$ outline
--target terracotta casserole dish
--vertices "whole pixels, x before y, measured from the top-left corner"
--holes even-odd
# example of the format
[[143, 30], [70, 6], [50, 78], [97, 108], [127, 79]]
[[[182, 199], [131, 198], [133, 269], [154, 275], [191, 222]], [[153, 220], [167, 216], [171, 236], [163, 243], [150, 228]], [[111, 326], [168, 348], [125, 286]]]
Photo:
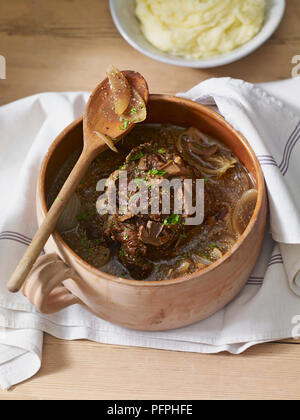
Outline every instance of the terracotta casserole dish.
[[[54, 232], [46, 245], [46, 255], [39, 258], [31, 274], [23, 285], [23, 292], [42, 313], [53, 313], [75, 304], [81, 304], [97, 316], [128, 328], [148, 331], [174, 329], [194, 323], [210, 316], [228, 304], [240, 291], [245, 285], [255, 265], [261, 249], [266, 224], [267, 202], [264, 180], [260, 165], [253, 151], [244, 137], [230, 126], [220, 115], [208, 108], [191, 101], [164, 95], [151, 95], [149, 100], [147, 123], [170, 123], [178, 126], [187, 127], [193, 126], [222, 141], [234, 152], [248, 170], [258, 191], [258, 198], [253, 215], [247, 228], [231, 250], [215, 263], [203, 270], [180, 278], [158, 281], [135, 281], [112, 276], [93, 267], [79, 257], [64, 241], [58, 232]], [[83, 145], [83, 135], [82, 118], [71, 124], [56, 138], [43, 162], [39, 178], [37, 194], [37, 212], [39, 225], [41, 224], [47, 211], [46, 198], [50, 187], [63, 164], [73, 152]]]

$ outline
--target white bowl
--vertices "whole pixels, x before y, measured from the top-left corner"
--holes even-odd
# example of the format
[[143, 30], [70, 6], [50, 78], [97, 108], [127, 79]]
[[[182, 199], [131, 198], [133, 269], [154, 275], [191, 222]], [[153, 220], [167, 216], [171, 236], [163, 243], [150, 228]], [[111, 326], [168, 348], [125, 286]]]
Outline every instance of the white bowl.
[[202, 59], [194, 60], [183, 57], [178, 57], [161, 51], [148, 42], [140, 30], [140, 24], [135, 15], [135, 0], [110, 0], [110, 7], [112, 16], [115, 24], [120, 33], [127, 42], [139, 51], [147, 56], [162, 62], [179, 66], [197, 68], [208, 68], [215, 67], [231, 63], [240, 59], [250, 54], [268, 40], [278, 27], [284, 15], [286, 5], [285, 0], [268, 0], [268, 4], [266, 16], [264, 24], [260, 32], [251, 40], [247, 43], [231, 52], [208, 59]]

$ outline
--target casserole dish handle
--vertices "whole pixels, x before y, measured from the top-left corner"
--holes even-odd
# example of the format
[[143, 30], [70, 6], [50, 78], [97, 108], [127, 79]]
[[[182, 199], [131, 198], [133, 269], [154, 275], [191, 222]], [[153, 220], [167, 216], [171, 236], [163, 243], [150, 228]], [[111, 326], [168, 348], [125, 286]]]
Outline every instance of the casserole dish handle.
[[54, 253], [40, 256], [36, 262], [22, 287], [21, 291], [37, 309], [40, 312], [44, 314], [53, 314], [70, 306], [81, 302], [79, 298], [70, 293], [63, 285], [63, 281], [70, 279], [76, 282], [77, 275], [75, 271], [71, 268], [56, 254]]

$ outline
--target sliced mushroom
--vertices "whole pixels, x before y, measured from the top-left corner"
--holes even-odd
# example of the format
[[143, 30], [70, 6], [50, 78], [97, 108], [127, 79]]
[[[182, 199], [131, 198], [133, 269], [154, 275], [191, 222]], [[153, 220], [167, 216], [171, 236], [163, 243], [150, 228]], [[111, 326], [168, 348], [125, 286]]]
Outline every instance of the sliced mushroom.
[[189, 138], [185, 135], [187, 134], [182, 134], [178, 139], [176, 143], [176, 146], [178, 150], [181, 154], [183, 158], [188, 164], [202, 172], [203, 171], [207, 168], [214, 169], [214, 166], [207, 161], [204, 160], [204, 158], [197, 154], [193, 152], [190, 148], [190, 144]]
[[185, 131], [185, 134], [198, 140], [205, 141], [203, 142], [208, 142], [210, 138], [205, 134], [196, 128], [194, 127], [190, 127], [189, 129]]
[[244, 193], [240, 199], [237, 203], [233, 212], [232, 219], [232, 225], [234, 230], [236, 234], [240, 235], [244, 232], [248, 225], [254, 211], [256, 205], [258, 193], [256, 189], [250, 189]]
[[167, 175], [172, 176], [192, 176], [192, 170], [184, 165], [184, 163], [182, 159], [178, 156], [176, 156], [173, 161], [170, 161], [160, 167], [160, 169], [165, 171]]
[[115, 113], [120, 116], [125, 112], [129, 105], [131, 97], [131, 89], [129, 84], [126, 78], [121, 71], [111, 64], [108, 68], [107, 73], [109, 80], [110, 86], [113, 94]]
[[213, 145], [217, 145], [219, 149], [229, 151], [231, 150], [223, 143], [216, 139], [211, 136], [209, 136], [201, 131], [194, 127], [191, 127], [187, 130], [186, 130], [184, 134], [188, 137], [199, 141], [199, 140], [206, 145], [212, 146]]
[[183, 149], [182, 144], [184, 133], [179, 136], [178, 137], [175, 143], [177, 149], [181, 154], [183, 153]]
[[206, 157], [209, 157], [213, 155], [218, 152], [219, 149], [217, 145], [213, 145], [208, 147], [198, 143], [190, 143], [189, 146], [191, 151], [198, 155]]
[[151, 234], [152, 235], [156, 238], [160, 235], [164, 228], [164, 225], [160, 223], [152, 222], [154, 221], [148, 221], [146, 226], [148, 230]]
[[173, 161], [171, 161], [160, 167], [160, 169], [165, 171], [167, 175], [173, 176], [177, 176], [182, 175], [182, 172], [180, 167]]
[[204, 171], [206, 170], [206, 168], [213, 170], [215, 169], [215, 166], [209, 161], [209, 157], [195, 153], [192, 149], [192, 143], [188, 142], [184, 143], [183, 144], [183, 155], [185, 158], [193, 161], [193, 165], [200, 169]]
[[169, 241], [169, 235], [167, 232], [163, 232], [164, 227], [161, 223], [157, 223], [152, 221], [148, 221], [146, 227], [142, 225], [139, 229], [139, 236], [140, 240], [146, 244], [152, 245], [155, 246], [161, 246], [165, 244]]
[[[194, 133], [199, 131], [193, 128], [186, 131], [179, 136], [176, 142], [176, 147], [186, 162], [190, 164], [194, 168], [195, 168], [204, 176], [213, 176], [220, 177], [226, 173], [229, 169], [234, 167], [237, 161], [230, 153], [228, 150], [220, 146], [215, 140], [213, 144], [204, 143], [203, 146], [199, 144], [194, 140], [201, 139], [205, 142], [209, 140], [207, 136], [199, 132], [197, 136]], [[220, 150], [222, 152], [214, 157], [215, 153]]]

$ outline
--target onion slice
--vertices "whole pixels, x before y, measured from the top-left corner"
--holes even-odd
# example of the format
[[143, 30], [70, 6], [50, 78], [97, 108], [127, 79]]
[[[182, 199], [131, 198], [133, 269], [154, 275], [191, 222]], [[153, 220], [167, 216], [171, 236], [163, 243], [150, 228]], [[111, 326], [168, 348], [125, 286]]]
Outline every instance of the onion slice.
[[119, 153], [118, 149], [115, 146], [112, 139], [109, 137], [97, 131], [92, 132], [97, 135], [99, 138], [100, 139], [104, 141], [111, 150], [117, 153]]
[[107, 73], [109, 80], [110, 85], [113, 96], [114, 102], [115, 113], [119, 116], [123, 114], [129, 106], [131, 98], [131, 89], [129, 83], [124, 75], [119, 69], [112, 65], [108, 67]]
[[194, 254], [193, 259], [195, 263], [200, 263], [206, 266], [208, 266], [212, 265], [213, 262], [197, 254]]
[[244, 193], [236, 205], [232, 217], [232, 225], [235, 232], [239, 235], [243, 233], [248, 225], [254, 211], [257, 200], [258, 195], [258, 191], [255, 189], [250, 189]]
[[147, 116], [147, 112], [145, 103], [143, 99], [135, 88], [132, 88], [132, 95], [130, 99], [130, 102], [128, 107], [121, 117], [120, 116], [121, 121], [127, 121], [131, 123], [139, 123], [145, 120]]
[[79, 198], [77, 194], [75, 193], [74, 193], [68, 202], [56, 225], [57, 230], [61, 233], [66, 232], [72, 230], [78, 225], [78, 221], [77, 218], [79, 215], [81, 211], [81, 203]]

